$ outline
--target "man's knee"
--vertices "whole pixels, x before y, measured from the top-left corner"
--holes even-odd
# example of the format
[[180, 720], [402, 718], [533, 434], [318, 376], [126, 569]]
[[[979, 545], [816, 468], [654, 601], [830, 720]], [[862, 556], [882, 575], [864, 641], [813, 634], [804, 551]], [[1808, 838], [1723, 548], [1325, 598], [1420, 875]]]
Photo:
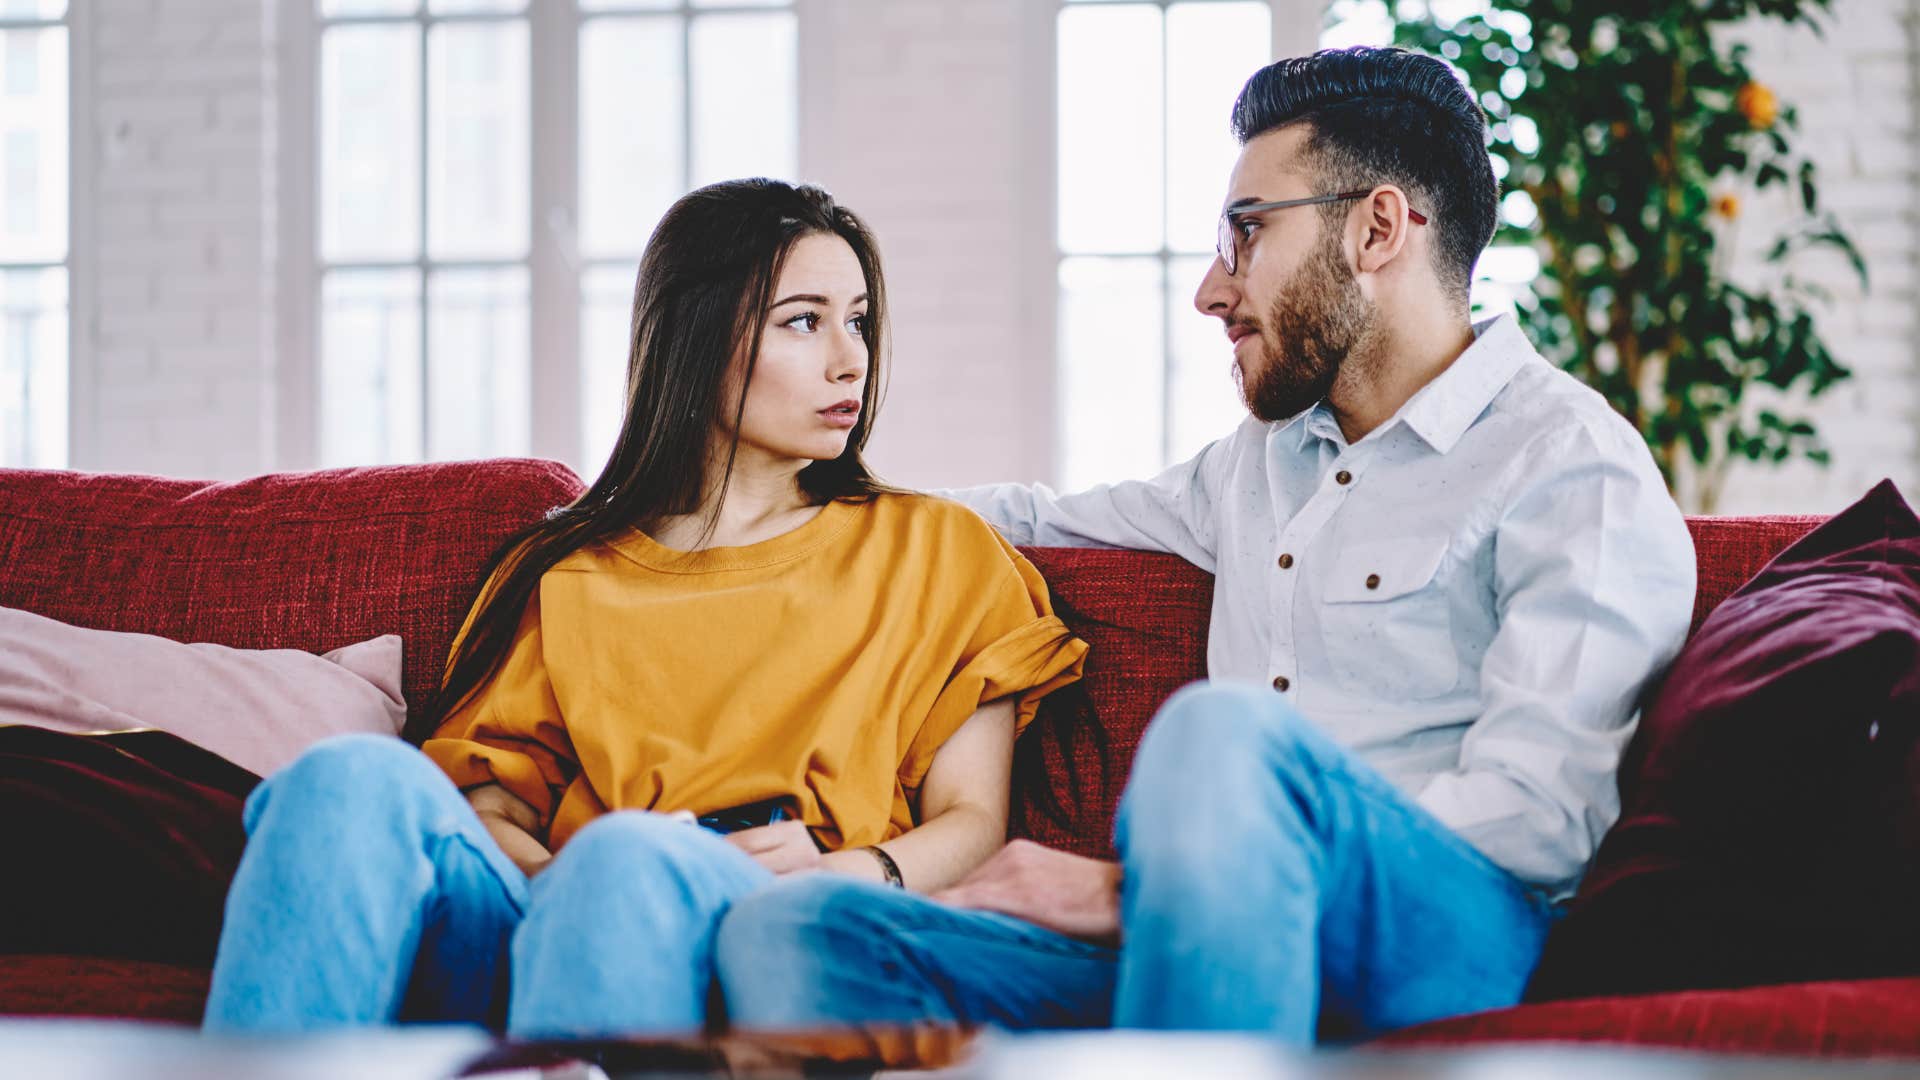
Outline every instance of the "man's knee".
[[1301, 767], [1311, 767], [1312, 756], [1302, 751], [1311, 729], [1297, 711], [1274, 692], [1255, 687], [1201, 682], [1178, 691], [1159, 711], [1145, 733], [1136, 755], [1124, 802], [1136, 813], [1173, 814], [1204, 808], [1229, 808], [1257, 800], [1271, 787], [1287, 784]]
[[1321, 780], [1320, 758], [1311, 744], [1316, 737], [1305, 718], [1271, 691], [1247, 686], [1200, 684], [1177, 693], [1157, 715], [1141, 743], [1117, 819], [1117, 846], [1130, 869], [1168, 863], [1181, 875], [1205, 874], [1228, 869], [1278, 837], [1305, 841], [1312, 831]]

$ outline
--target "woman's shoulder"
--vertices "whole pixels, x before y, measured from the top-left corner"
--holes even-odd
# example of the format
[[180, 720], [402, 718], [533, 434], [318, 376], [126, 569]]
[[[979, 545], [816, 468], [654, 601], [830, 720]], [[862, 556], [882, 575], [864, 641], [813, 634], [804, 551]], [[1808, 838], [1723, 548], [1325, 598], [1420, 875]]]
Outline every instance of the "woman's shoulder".
[[912, 539], [935, 544], [944, 558], [972, 553], [983, 561], [998, 565], [1018, 559], [1017, 551], [982, 517], [962, 503], [940, 496], [921, 492], [901, 491], [875, 495], [868, 505], [877, 527], [903, 539]]

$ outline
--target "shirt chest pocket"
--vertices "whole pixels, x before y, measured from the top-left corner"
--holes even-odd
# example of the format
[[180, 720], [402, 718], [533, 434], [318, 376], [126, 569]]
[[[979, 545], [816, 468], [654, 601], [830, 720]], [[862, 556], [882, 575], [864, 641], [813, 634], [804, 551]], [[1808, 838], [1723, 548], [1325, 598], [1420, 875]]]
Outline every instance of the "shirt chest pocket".
[[1448, 550], [1447, 536], [1426, 536], [1351, 544], [1333, 556], [1322, 586], [1320, 616], [1322, 642], [1334, 677], [1348, 690], [1379, 698], [1406, 700], [1432, 698], [1450, 691], [1458, 681], [1459, 660], [1453, 641], [1448, 595], [1437, 575]]

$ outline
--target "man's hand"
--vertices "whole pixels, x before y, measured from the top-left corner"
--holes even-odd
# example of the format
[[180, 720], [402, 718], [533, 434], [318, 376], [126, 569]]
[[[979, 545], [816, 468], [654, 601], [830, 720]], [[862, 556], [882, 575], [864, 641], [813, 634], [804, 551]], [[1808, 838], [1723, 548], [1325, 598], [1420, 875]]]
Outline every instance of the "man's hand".
[[1014, 917], [1060, 934], [1098, 944], [1117, 946], [1120, 940], [1119, 895], [1121, 868], [1115, 864], [1058, 851], [1024, 840], [1014, 840], [954, 886], [935, 894], [934, 899], [956, 907], [990, 911]]
[[725, 839], [752, 857], [767, 869], [777, 875], [819, 868], [822, 855], [804, 824], [797, 820], [787, 820], [764, 826], [746, 829], [726, 835]]

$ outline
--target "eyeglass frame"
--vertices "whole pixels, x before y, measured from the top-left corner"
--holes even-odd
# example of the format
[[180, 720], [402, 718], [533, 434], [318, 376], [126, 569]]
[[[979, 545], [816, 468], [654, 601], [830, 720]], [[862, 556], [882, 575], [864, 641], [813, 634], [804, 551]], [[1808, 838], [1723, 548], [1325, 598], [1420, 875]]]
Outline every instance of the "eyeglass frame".
[[[1301, 206], [1316, 205], [1369, 197], [1376, 189], [1368, 189], [1278, 201], [1255, 202], [1227, 208], [1220, 216], [1216, 234], [1216, 253], [1229, 277], [1237, 273], [1237, 257], [1239, 238], [1232, 225], [1232, 219], [1248, 214]], [[1429, 223], [1428, 217], [1408, 206], [1408, 217], [1415, 224], [1424, 225]]]

